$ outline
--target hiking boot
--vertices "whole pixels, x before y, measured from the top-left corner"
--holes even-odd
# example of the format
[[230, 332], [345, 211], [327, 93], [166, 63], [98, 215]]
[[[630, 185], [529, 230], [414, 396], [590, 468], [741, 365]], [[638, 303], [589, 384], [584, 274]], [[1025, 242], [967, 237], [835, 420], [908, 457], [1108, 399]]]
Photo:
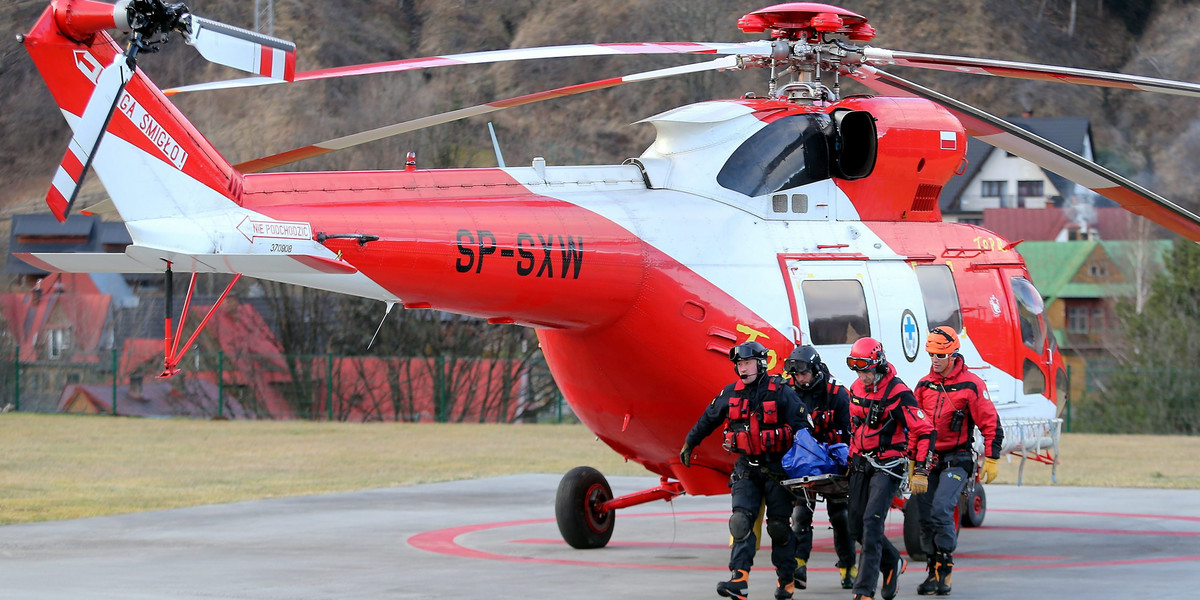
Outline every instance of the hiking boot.
[[730, 598], [737, 600], [747, 600], [748, 596], [748, 571], [744, 570], [732, 570], [730, 581], [722, 581], [717, 584], [717, 592], [719, 596]]
[[839, 567], [842, 589], [853, 589], [856, 576], [857, 576], [857, 567], [853, 565], [846, 567]]
[[930, 595], [936, 593], [938, 586], [938, 579], [936, 553], [929, 553], [927, 560], [927, 577], [922, 583], [918, 585], [917, 589], [918, 595]]
[[940, 596], [947, 596], [951, 594], [951, 585], [953, 561], [952, 555], [948, 553], [941, 553], [938, 555], [937, 576], [937, 587], [936, 594]]
[[807, 588], [807, 569], [805, 560], [797, 559], [797, 567], [794, 576], [794, 589], [799, 590], [803, 590]]
[[797, 587], [793, 581], [783, 582], [785, 581], [778, 581], [777, 588], [775, 591], [775, 600], [792, 600], [794, 591]]
[[883, 582], [881, 592], [883, 600], [892, 600], [896, 596], [898, 588], [898, 581], [899, 575], [905, 571], [907, 565], [907, 561], [904, 557], [900, 556], [895, 564], [888, 569], [882, 570]]

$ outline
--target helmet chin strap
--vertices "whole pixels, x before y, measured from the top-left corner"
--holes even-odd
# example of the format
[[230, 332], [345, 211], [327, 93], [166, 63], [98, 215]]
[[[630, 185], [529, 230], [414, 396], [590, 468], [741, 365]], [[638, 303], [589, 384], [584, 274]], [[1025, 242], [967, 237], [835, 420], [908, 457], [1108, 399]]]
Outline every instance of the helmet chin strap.
[[812, 377], [808, 383], [801, 386], [803, 389], [808, 390], [813, 388], [817, 386], [820, 382], [824, 380], [825, 375], [820, 369], [816, 369]]

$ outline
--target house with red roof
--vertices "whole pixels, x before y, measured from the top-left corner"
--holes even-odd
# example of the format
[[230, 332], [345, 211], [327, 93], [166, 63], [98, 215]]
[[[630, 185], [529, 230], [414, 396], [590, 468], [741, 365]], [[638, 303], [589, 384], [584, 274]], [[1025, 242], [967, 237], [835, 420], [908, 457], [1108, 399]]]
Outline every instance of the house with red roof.
[[[294, 407], [287, 401], [285, 392], [292, 379], [283, 351], [263, 317], [252, 305], [229, 296], [216, 311], [191, 346], [185, 349], [185, 345], [211, 309], [211, 305], [190, 305], [177, 347], [178, 351], [186, 351], [181, 373], [171, 379], [186, 373], [188, 378], [206, 381], [237, 400], [245, 410], [244, 417], [284, 419], [296, 417]], [[166, 347], [163, 339], [132, 338], [125, 340], [119, 364], [119, 379], [155, 377], [163, 372]]]
[[1034, 208], [991, 208], [983, 210], [982, 226], [1010, 241], [1024, 240], [1033, 241], [1079, 241], [1100, 240], [1111, 241], [1144, 239], [1150, 237], [1158, 237], [1163, 230], [1151, 226], [1143, 219], [1120, 207], [1095, 207], [1077, 204], [1063, 208], [1056, 207]]
[[7, 335], [17, 350], [22, 367], [20, 396], [16, 400], [23, 410], [52, 410], [65, 385], [89, 380], [111, 362], [103, 359], [111, 353], [113, 345], [113, 300], [111, 295], [102, 292], [89, 275], [52, 273], [36, 281], [32, 289], [24, 293], [0, 293], [0, 313], [6, 326]]
[[169, 380], [135, 377], [129, 383], [115, 386], [103, 384], [72, 384], [65, 387], [58, 403], [58, 412], [80, 414], [114, 414], [120, 416], [153, 417], [178, 417], [252, 419], [256, 416], [244, 407], [237, 398], [227, 394], [222, 397], [217, 385], [203, 379], [180, 374]]

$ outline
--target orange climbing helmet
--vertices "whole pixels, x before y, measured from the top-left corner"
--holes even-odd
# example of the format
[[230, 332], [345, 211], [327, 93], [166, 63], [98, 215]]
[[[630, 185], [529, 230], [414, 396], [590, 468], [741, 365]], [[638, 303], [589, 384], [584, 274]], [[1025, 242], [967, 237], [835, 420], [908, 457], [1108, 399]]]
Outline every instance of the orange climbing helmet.
[[955, 353], [959, 350], [960, 344], [957, 333], [950, 326], [940, 326], [930, 330], [925, 347], [926, 351], [931, 354], [943, 355], [947, 355]]

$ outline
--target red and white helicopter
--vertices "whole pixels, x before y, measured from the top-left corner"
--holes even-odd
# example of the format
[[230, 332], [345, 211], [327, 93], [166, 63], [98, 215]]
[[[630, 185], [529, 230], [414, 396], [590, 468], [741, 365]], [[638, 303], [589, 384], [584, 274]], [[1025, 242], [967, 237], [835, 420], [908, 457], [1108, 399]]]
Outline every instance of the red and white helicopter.
[[[53, 0], [34, 27], [21, 38], [75, 134], [46, 200], [57, 217], [65, 220], [88, 167], [98, 174], [134, 243], [122, 254], [26, 254], [23, 259], [52, 272], [229, 272], [365, 297], [412, 309], [430, 308], [534, 327], [557, 383], [584, 424], [616, 452], [662, 477], [657, 487], [615, 498], [601, 473], [583, 466], [563, 477], [556, 510], [563, 537], [575, 547], [603, 547], [612, 535], [616, 509], [685, 494], [725, 494], [733, 458], [712, 439], [698, 448], [691, 468], [681, 468], [677, 453], [685, 434], [712, 395], [732, 378], [727, 351], [737, 343], [755, 339], [770, 348], [775, 372], [796, 342], [815, 344], [840, 379], [851, 380], [841, 359], [859, 336], [879, 338], [905, 381], [914, 382], [929, 370], [921, 339], [930, 327], [949, 324], [960, 331], [966, 364], [985, 380], [1005, 426], [1006, 451], [1053, 464], [1057, 452], [1058, 414], [1067, 390], [1066, 374], [1042, 314], [1041, 300], [1013, 243], [977, 226], [942, 222], [937, 199], [942, 187], [963, 164], [968, 134], [1053, 170], [1192, 240], [1200, 240], [1200, 218], [1113, 172], [977, 109], [880, 70], [893, 65], [1200, 96], [1200, 85], [1061, 67], [884, 50], [866, 45], [875, 32], [862, 15], [819, 3], [786, 3], [745, 14], [738, 27], [769, 39], [746, 43], [598, 44], [483, 52], [296, 73], [292, 44], [193, 16], [186, 6], [154, 0]], [[315, 144], [235, 166], [224, 159], [134, 63], [157, 42], [176, 32], [211, 61], [253, 72], [257, 78], [179, 88], [171, 93], [488, 62], [605, 54], [711, 54], [715, 60], [603, 80], [477, 106]], [[658, 132], [652, 147], [618, 165], [516, 167], [356, 172], [256, 173], [265, 169], [402, 132], [562, 95], [707, 70], [762, 68], [771, 75], [763, 94], [690, 105], [645, 118]], [[840, 82], [849, 77], [878, 95], [840, 97]], [[179, 360], [168, 317], [165, 371], [169, 376]], [[133, 31], [125, 51], [110, 37], [109, 29]], [[983, 518], [982, 485], [968, 511]]]

